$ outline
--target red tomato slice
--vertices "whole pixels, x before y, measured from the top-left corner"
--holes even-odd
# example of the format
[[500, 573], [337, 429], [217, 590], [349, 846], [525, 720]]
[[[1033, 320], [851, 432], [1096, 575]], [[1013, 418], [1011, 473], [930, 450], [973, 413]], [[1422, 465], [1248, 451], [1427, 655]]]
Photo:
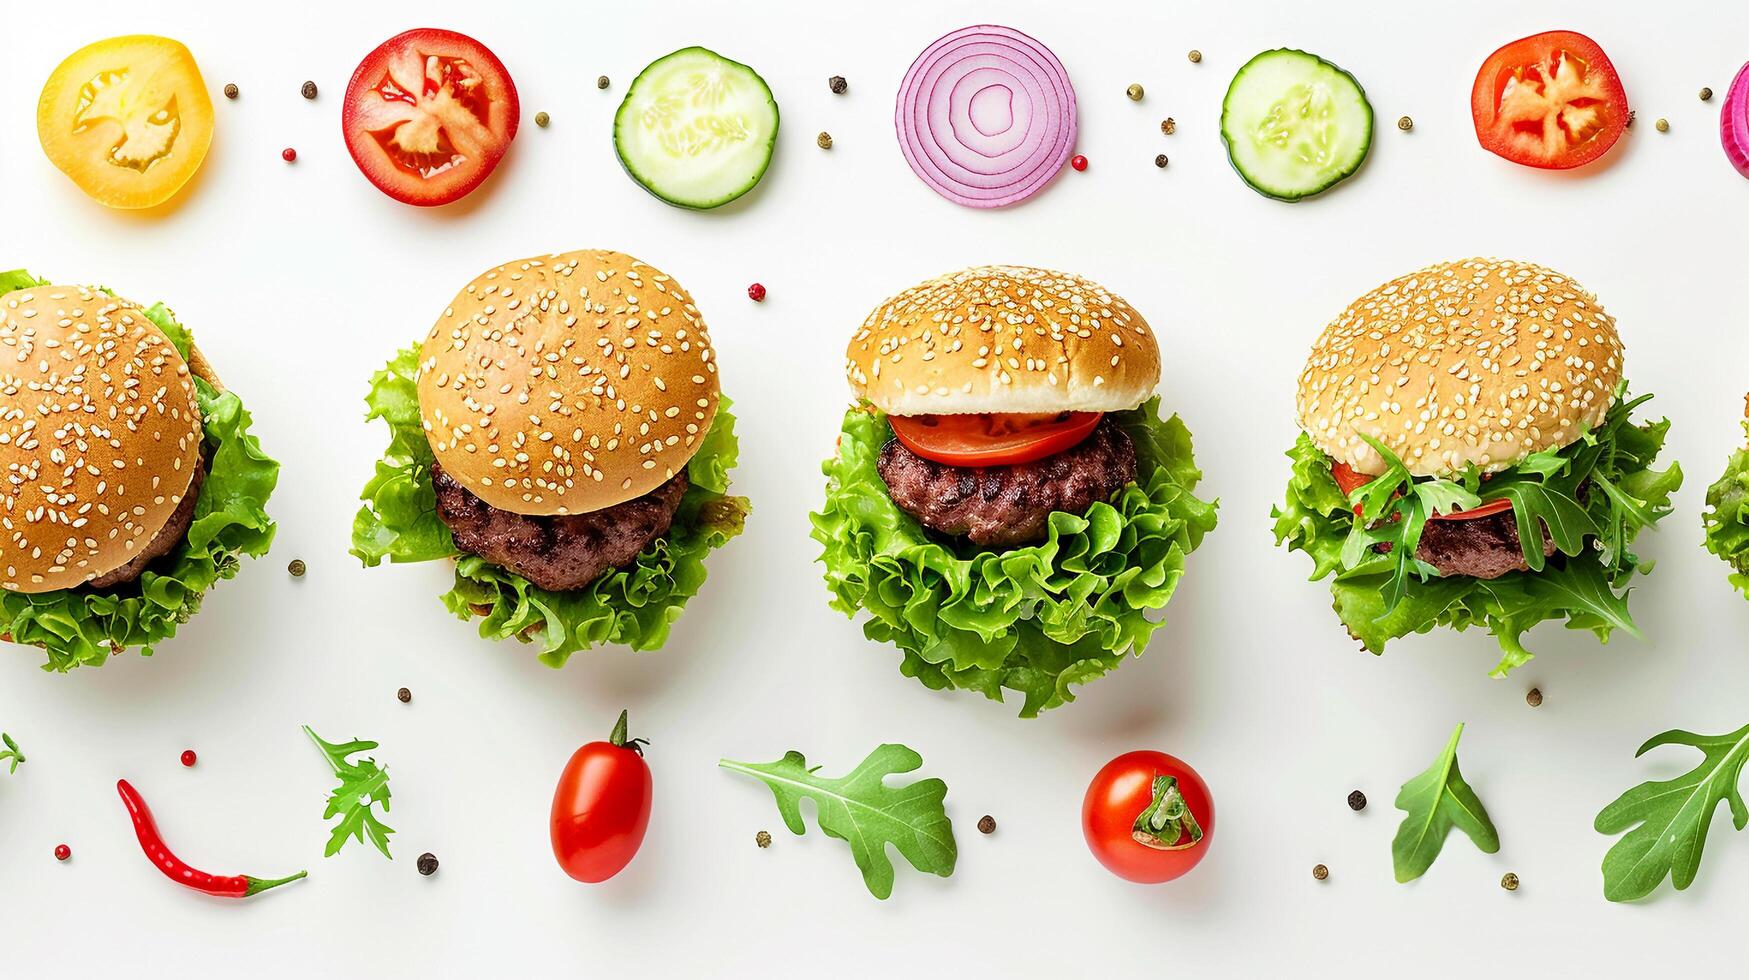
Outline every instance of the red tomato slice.
[[1041, 415], [1011, 414], [963, 414], [888, 417], [897, 440], [917, 455], [941, 463], [958, 466], [990, 466], [1013, 465], [1039, 459], [1065, 451], [1085, 440], [1099, 423], [1102, 412], [1067, 412]]
[[436, 206], [453, 202], [474, 190], [496, 167], [517, 132], [520, 110], [516, 88], [502, 62], [480, 42], [455, 31], [425, 28], [407, 31], [382, 43], [359, 64], [348, 85], [341, 124], [348, 148], [359, 169], [377, 188], [398, 201], [419, 206]]
[[[1439, 515], [1430, 516], [1429, 520], [1466, 520], [1482, 518], [1511, 511], [1512, 506], [1509, 500], [1497, 499], [1468, 510]], [[1345, 496], [1371, 482], [1375, 477], [1357, 472], [1346, 463], [1337, 462], [1332, 465], [1332, 476]], [[1362, 512], [1362, 505], [1356, 504], [1354, 510], [1357, 515]]]
[[1495, 51], [1479, 69], [1472, 91], [1472, 117], [1478, 140], [1485, 149], [1513, 162], [1544, 169], [1568, 169], [1590, 163], [1610, 149], [1625, 131], [1630, 113], [1624, 88], [1610, 60], [1598, 44], [1582, 34], [1569, 31], [1551, 31], [1517, 40]]

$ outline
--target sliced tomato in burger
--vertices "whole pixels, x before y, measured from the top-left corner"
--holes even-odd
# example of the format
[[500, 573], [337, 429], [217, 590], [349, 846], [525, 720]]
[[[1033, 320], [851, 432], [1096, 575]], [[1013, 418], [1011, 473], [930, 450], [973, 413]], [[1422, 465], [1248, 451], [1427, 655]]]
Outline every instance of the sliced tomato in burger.
[[359, 64], [347, 87], [342, 123], [348, 149], [361, 172], [381, 191], [400, 202], [421, 206], [447, 205], [471, 192], [495, 169], [517, 132], [520, 110], [516, 88], [502, 62], [478, 40], [450, 30], [423, 28], [403, 32], [380, 45]]
[[1100, 422], [1102, 412], [1069, 412], [1050, 414], [961, 414], [888, 417], [897, 440], [916, 455], [947, 465], [977, 467], [1012, 465], [1028, 462], [1068, 450], [1086, 439]]
[[[1512, 506], [1509, 500], [1497, 499], [1468, 510], [1430, 516], [1428, 520], [1464, 520], [1477, 519], [1511, 511]], [[1376, 477], [1358, 472], [1345, 463], [1335, 462], [1332, 466], [1332, 475], [1340, 490], [1346, 496], [1371, 483]], [[1353, 509], [1357, 515], [1362, 513], [1362, 505], [1356, 504]]]
[[1487, 150], [1513, 162], [1544, 169], [1568, 169], [1586, 164], [1605, 154], [1624, 133], [1630, 115], [1625, 90], [1609, 58], [1594, 40], [1573, 31], [1550, 31], [1517, 40], [1492, 53], [1479, 70], [1472, 90], [1472, 116], [1478, 140]]

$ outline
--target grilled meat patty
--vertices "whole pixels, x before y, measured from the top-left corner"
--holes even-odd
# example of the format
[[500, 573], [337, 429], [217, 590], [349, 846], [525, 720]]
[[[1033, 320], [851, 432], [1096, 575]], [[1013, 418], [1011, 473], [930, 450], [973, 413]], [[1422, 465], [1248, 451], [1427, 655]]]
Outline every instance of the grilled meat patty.
[[1009, 546], [1044, 538], [1049, 514], [1055, 510], [1079, 514], [1096, 501], [1106, 501], [1136, 477], [1137, 459], [1131, 439], [1108, 416], [1077, 446], [1041, 459], [1009, 466], [961, 467], [939, 463], [916, 455], [894, 438], [883, 446], [876, 466], [895, 503], [925, 526], [942, 533], [965, 537], [979, 546]]
[[150, 563], [174, 549], [184, 538], [193, 521], [199, 494], [207, 475], [204, 459], [195, 469], [188, 489], [162, 529], [126, 564], [94, 579], [85, 584], [94, 588], [106, 588], [135, 581]]
[[[1474, 519], [1450, 521], [1429, 521], [1424, 526], [1415, 557], [1434, 566], [1442, 576], [1466, 576], [1492, 580], [1513, 571], [1529, 571], [1529, 566], [1525, 563], [1515, 513], [1507, 511]], [[1555, 545], [1544, 532], [1543, 548], [1545, 557], [1554, 554]]]
[[494, 508], [473, 494], [433, 462], [430, 474], [436, 495], [438, 516], [450, 528], [457, 548], [478, 555], [525, 578], [544, 590], [563, 591], [582, 589], [608, 571], [629, 564], [646, 546], [667, 532], [689, 483], [683, 471], [648, 494], [601, 510], [578, 515], [528, 516]]

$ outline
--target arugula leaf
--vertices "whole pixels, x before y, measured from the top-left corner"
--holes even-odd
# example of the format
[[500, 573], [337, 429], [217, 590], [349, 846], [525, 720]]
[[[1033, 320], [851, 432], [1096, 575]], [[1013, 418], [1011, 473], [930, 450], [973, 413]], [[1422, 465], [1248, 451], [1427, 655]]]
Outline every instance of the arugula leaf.
[[1749, 760], [1749, 725], [1725, 735], [1707, 736], [1680, 730], [1667, 731], [1649, 739], [1635, 753], [1636, 759], [1659, 745], [1687, 745], [1700, 750], [1704, 759], [1691, 771], [1670, 780], [1644, 782], [1628, 790], [1597, 814], [1594, 827], [1601, 834], [1627, 833], [1607, 851], [1602, 863], [1605, 897], [1611, 901], [1630, 901], [1647, 896], [1669, 875], [1677, 891], [1689, 887], [1697, 874], [1709, 828], [1720, 802], [1728, 802], [1735, 828], [1741, 832], [1749, 822], [1749, 812], [1738, 786], [1745, 762]]
[[307, 725], [302, 729], [323, 753], [340, 784], [329, 796], [323, 820], [342, 817], [335, 826], [325, 849], [325, 856], [335, 856], [350, 837], [373, 844], [386, 858], [392, 859], [389, 848], [389, 836], [395, 832], [378, 818], [372, 807], [380, 804], [384, 814], [390, 810], [390, 793], [387, 770], [369, 758], [349, 763], [346, 757], [379, 747], [377, 742], [356, 739], [338, 744], [325, 741]]
[[1429, 768], [1403, 785], [1394, 805], [1406, 814], [1393, 840], [1392, 855], [1396, 880], [1401, 883], [1418, 878], [1428, 870], [1442, 849], [1446, 837], [1452, 827], [1460, 828], [1484, 853], [1496, 853], [1499, 848], [1498, 835], [1479, 798], [1463, 778], [1459, 769], [1456, 751], [1464, 726], [1459, 722], [1441, 754]]
[[880, 900], [891, 896], [895, 871], [885, 849], [890, 842], [915, 869], [945, 877], [951, 875], [957, 858], [957, 847], [944, 806], [947, 784], [936, 778], [919, 780], [898, 788], [885, 785], [889, 775], [911, 772], [922, 766], [921, 756], [905, 745], [889, 743], [879, 746], [848, 774], [835, 780], [816, 775], [819, 767], [808, 767], [802, 753], [791, 750], [775, 763], [752, 764], [721, 760], [719, 766], [764, 781], [772, 791], [787, 828], [798, 837], [806, 832], [799, 806], [804, 796], [815, 803], [818, 825], [826, 835], [847, 841], [869, 891]]
[[0, 731], [0, 743], [4, 744], [5, 750], [0, 752], [0, 762], [9, 762], [8, 775], [15, 773], [19, 765], [27, 761], [25, 756], [20, 750], [13, 738], [8, 734]]
[[[1564, 447], [1542, 451], [1486, 481], [1473, 465], [1447, 479], [1412, 479], [1399, 460], [1382, 450], [1387, 472], [1349, 497], [1338, 489], [1331, 472], [1332, 461], [1303, 432], [1289, 453], [1293, 469], [1284, 503], [1272, 509], [1277, 543], [1307, 553], [1314, 563], [1311, 579], [1331, 578], [1333, 604], [1344, 627], [1369, 651], [1380, 655], [1389, 640], [1443, 626], [1461, 631], [1477, 625], [1495, 636], [1503, 654], [1492, 672], [1498, 678], [1532, 658], [1521, 637], [1540, 622], [1564, 620], [1568, 628], [1590, 630], [1605, 642], [1615, 628], [1635, 632], [1626, 600], [1632, 578], [1651, 569], [1629, 549], [1637, 533], [1671, 513], [1670, 496], [1682, 483], [1681, 467], [1652, 468], [1669, 432], [1667, 420], [1633, 425], [1629, 416], [1648, 396], [1627, 400], [1623, 386], [1603, 423]], [[1514, 513], [1538, 526], [1536, 534], [1520, 534], [1528, 565], [1541, 570], [1513, 572], [1491, 580], [1441, 575], [1411, 555], [1421, 533], [1416, 510], [1431, 516], [1461, 502], [1460, 489], [1481, 500], [1516, 498]], [[1719, 509], [1708, 517], [1708, 547], [1734, 563], [1733, 581], [1749, 595], [1749, 451], [1743, 451], [1708, 497]], [[1544, 560], [1540, 548], [1545, 525], [1558, 553]]]

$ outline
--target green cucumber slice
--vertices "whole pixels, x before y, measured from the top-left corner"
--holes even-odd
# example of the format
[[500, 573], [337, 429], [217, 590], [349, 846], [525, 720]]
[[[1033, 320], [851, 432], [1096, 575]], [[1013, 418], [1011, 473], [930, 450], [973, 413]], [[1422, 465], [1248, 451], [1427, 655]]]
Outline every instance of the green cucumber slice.
[[1373, 111], [1360, 84], [1345, 70], [1317, 56], [1300, 50], [1284, 48], [1261, 52], [1239, 69], [1228, 90], [1222, 106], [1221, 133], [1233, 168], [1249, 186], [1266, 196], [1287, 202], [1320, 193], [1353, 174], [1366, 158], [1372, 141]]
[[693, 46], [676, 51], [652, 62], [633, 81], [615, 116], [613, 145], [628, 175], [652, 194], [670, 204], [693, 209], [714, 209], [743, 195], [760, 181], [771, 160], [779, 123], [778, 107], [768, 86], [754, 70], [703, 47]]

